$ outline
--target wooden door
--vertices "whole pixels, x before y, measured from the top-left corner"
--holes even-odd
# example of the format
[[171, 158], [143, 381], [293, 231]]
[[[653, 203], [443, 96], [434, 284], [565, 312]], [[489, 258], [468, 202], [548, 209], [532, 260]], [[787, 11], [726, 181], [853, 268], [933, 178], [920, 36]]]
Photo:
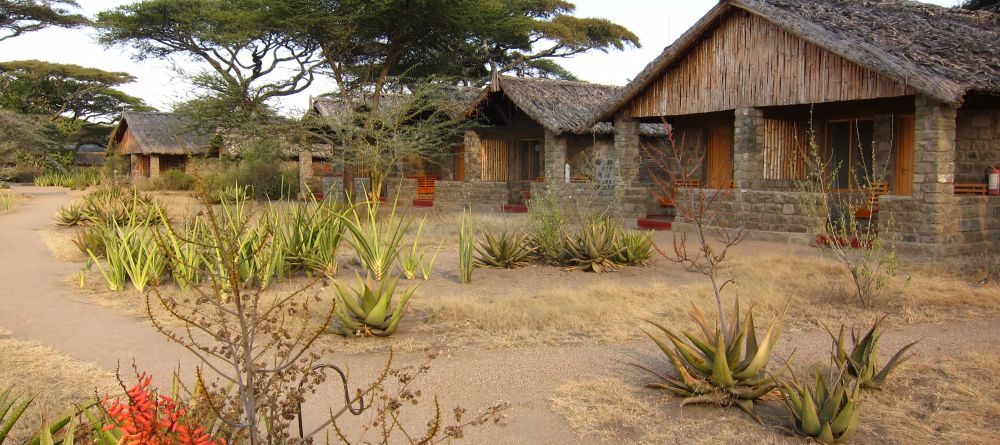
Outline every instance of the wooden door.
[[707, 186], [714, 189], [727, 188], [731, 186], [733, 175], [732, 150], [732, 133], [730, 128], [713, 128], [708, 130], [707, 157], [707, 164], [708, 170], [707, 181]]
[[914, 152], [915, 130], [915, 118], [911, 116], [909, 117], [902, 117], [899, 122], [896, 170], [896, 194], [907, 196], [912, 195], [914, 184]]
[[464, 144], [456, 146], [453, 157], [454, 167], [453, 165], [454, 173], [454, 181], [465, 181], [465, 148]]

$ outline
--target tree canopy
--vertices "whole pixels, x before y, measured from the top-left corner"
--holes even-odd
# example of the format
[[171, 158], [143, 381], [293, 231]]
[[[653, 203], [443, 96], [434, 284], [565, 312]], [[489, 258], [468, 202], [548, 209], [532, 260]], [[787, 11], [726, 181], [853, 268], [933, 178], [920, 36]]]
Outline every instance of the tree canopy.
[[142, 101], [115, 88], [134, 81], [134, 77], [126, 73], [112, 72], [69, 64], [62, 64], [31, 60], [22, 61], [0, 62], [0, 107], [24, 114], [45, 116], [51, 119], [66, 118], [72, 121], [82, 120], [96, 123], [113, 121], [125, 109], [137, 110], [150, 109]]
[[270, 99], [296, 94], [306, 89], [313, 82], [315, 69], [321, 63], [312, 46], [305, 46], [279, 29], [278, 22], [282, 19], [273, 4], [275, 0], [144, 0], [99, 13], [95, 24], [99, 33], [99, 41], [104, 44], [132, 47], [134, 59], [181, 57], [206, 64], [210, 70], [185, 74], [210, 95], [225, 97], [247, 120], [256, 117]]
[[89, 21], [83, 16], [72, 12], [72, 9], [80, 7], [75, 0], [0, 0], [0, 41], [15, 37], [52, 26], [71, 28], [87, 24]]
[[1000, 0], [965, 0], [961, 5], [962, 8], [972, 10], [986, 10], [1000, 13]]

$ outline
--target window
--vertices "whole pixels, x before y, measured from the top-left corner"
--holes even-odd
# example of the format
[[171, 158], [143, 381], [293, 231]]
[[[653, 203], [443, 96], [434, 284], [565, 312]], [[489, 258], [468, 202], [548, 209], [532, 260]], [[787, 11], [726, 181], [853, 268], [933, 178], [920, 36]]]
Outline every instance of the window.
[[518, 144], [518, 159], [517, 166], [520, 180], [534, 180], [541, 176], [541, 152], [542, 146], [540, 140], [520, 140]]
[[862, 188], [869, 186], [869, 179], [874, 175], [874, 162], [873, 141], [874, 135], [873, 122], [869, 120], [830, 121], [827, 126], [827, 138], [826, 157], [828, 161], [828, 168], [832, 175], [830, 187], [836, 189]]

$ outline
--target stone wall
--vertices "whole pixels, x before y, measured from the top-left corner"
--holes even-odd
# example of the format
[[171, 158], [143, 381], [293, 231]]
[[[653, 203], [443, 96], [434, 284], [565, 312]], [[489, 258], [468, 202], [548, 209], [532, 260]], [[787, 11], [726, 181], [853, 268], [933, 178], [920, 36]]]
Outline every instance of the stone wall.
[[460, 210], [464, 208], [471, 208], [476, 211], [498, 212], [507, 203], [508, 193], [508, 184], [504, 182], [471, 182], [449, 181], [438, 181], [436, 185], [434, 207], [446, 210]]
[[[826, 208], [807, 208], [798, 192], [746, 190], [737, 189], [729, 191], [718, 200], [711, 217], [714, 225], [731, 229], [743, 228], [749, 231], [748, 236], [754, 239], [778, 241], [812, 242], [815, 229], [827, 214]], [[679, 189], [677, 201], [679, 215], [684, 215], [691, 206], [686, 203], [699, 202], [697, 193], [708, 199], [716, 194], [717, 190], [707, 189]], [[684, 224], [683, 216], [679, 216], [678, 222]], [[814, 202], [820, 202], [817, 198]]]
[[417, 186], [417, 180], [408, 178], [391, 178], [386, 180], [386, 185], [384, 194], [386, 203], [391, 204], [395, 203], [399, 207], [407, 207], [412, 205], [412, 201], [416, 198]]
[[985, 169], [990, 166], [1000, 167], [1000, 108], [990, 110], [962, 110], [958, 113], [956, 134], [957, 138], [956, 147], [956, 155], [957, 165], [955, 181], [961, 183], [985, 183]]
[[987, 196], [953, 196], [946, 205], [955, 211], [948, 215], [949, 223], [945, 231], [932, 223], [937, 219], [934, 213], [927, 214], [927, 204], [916, 198], [897, 196], [886, 196], [881, 198], [880, 231], [900, 251], [906, 253], [932, 255], [972, 254], [983, 251], [1000, 248], [1000, 198]]

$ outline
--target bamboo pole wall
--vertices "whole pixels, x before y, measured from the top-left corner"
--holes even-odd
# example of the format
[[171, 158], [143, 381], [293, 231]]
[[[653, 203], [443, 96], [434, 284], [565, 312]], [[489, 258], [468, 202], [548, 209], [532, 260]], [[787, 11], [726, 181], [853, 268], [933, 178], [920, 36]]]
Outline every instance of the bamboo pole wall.
[[764, 179], [786, 180], [801, 179], [805, 178], [805, 155], [807, 148], [807, 135], [805, 125], [797, 122], [784, 120], [765, 119], [764, 168]]
[[510, 154], [509, 141], [504, 140], [482, 139], [483, 152], [481, 169], [483, 181], [492, 182], [504, 182], [508, 181], [510, 167], [509, 158]]
[[741, 108], [818, 103], [912, 95], [912, 89], [848, 61], [826, 50], [792, 35], [760, 17], [743, 12], [737, 12], [721, 20], [720, 25], [699, 43], [695, 43], [683, 57], [630, 102], [628, 107], [633, 117], [650, 117], [712, 112]]

